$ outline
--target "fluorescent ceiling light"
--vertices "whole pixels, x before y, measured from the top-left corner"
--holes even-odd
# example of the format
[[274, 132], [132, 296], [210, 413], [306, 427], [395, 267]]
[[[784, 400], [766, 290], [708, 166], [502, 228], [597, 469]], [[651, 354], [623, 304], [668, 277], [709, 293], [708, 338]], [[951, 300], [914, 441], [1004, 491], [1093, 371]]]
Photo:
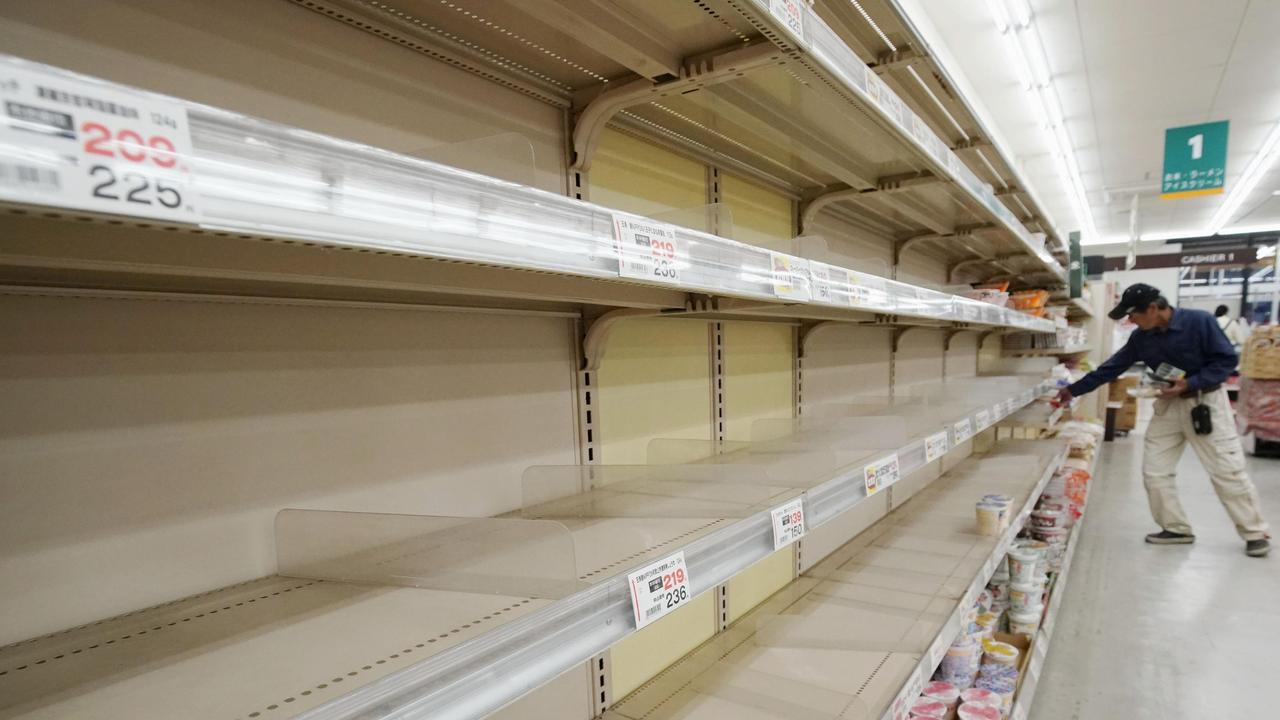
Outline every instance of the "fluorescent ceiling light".
[[1280, 154], [1280, 123], [1276, 123], [1259, 150], [1236, 182], [1234, 187], [1212, 218], [1209, 228], [1209, 234], [1218, 234], [1260, 182]]
[[[1166, 231], [1161, 232], [1143, 233], [1139, 234], [1139, 242], [1148, 242], [1165, 241], [1189, 238], [1203, 237], [1203, 229], [1192, 229], [1190, 230]], [[1099, 245], [1127, 244], [1131, 239], [1126, 235], [1114, 235], [1106, 237], [1095, 237], [1088, 241], [1082, 240], [1082, 246]]]
[[1030, 6], [1026, 0], [1009, 0], [1012, 4], [1012, 18], [1005, 0], [987, 0], [987, 4], [998, 31], [1004, 39], [1011, 63], [1022, 87], [1034, 96], [1031, 106], [1041, 124], [1053, 156], [1055, 165], [1068, 191], [1068, 197], [1081, 230], [1082, 244], [1098, 244], [1096, 228], [1072, 143], [1066, 130], [1063, 111], [1049, 69], [1047, 59]]

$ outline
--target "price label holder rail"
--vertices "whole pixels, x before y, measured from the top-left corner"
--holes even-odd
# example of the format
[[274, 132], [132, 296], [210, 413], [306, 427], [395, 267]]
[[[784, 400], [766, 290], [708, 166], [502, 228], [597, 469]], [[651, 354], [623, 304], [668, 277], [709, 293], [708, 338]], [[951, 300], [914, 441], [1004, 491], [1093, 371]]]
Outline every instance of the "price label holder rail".
[[[528, 269], [603, 280], [619, 278], [656, 287], [786, 304], [812, 304], [945, 322], [970, 322], [956, 307], [956, 296], [829, 265], [815, 276], [808, 260], [441, 165], [6, 56], [0, 54], [0, 83], [16, 89], [0, 117], [0, 202], [130, 218], [144, 224], [194, 227], [255, 237], [304, 240], [314, 244], [469, 262], [494, 267]], [[991, 326], [1051, 330], [1051, 323], [997, 307]]]

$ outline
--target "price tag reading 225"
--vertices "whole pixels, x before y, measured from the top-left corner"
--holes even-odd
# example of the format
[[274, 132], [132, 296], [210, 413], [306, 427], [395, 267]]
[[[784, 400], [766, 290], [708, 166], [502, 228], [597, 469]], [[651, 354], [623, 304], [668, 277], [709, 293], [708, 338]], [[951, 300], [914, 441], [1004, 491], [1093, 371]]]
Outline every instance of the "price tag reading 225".
[[166, 98], [131, 92], [55, 73], [33, 64], [11, 61], [0, 64], [0, 97], [3, 101], [3, 115], [0, 119], [0, 198], [92, 211], [194, 223], [200, 219], [193, 187], [191, 163], [192, 145], [185, 106]]
[[628, 575], [628, 583], [632, 598], [633, 610], [637, 630], [664, 616], [689, 600], [691, 596], [688, 572], [686, 568], [684, 555], [681, 551], [644, 567]]

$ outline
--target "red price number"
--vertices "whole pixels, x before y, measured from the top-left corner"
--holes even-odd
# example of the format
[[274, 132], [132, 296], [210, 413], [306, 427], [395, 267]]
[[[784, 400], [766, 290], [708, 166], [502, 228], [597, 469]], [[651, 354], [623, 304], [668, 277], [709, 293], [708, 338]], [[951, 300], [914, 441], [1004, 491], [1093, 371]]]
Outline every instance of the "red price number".
[[684, 568], [678, 568], [672, 572], [664, 575], [663, 580], [665, 607], [669, 609], [688, 599], [688, 589], [685, 584], [686, 576]]
[[676, 254], [675, 244], [670, 241], [657, 239], [653, 239], [650, 246], [652, 256], [661, 260], [674, 261]]
[[683, 568], [676, 568], [672, 573], [668, 573], [663, 576], [663, 586], [664, 590], [670, 590], [677, 586], [681, 585], [685, 583], [686, 575]]
[[168, 169], [176, 166], [178, 159], [174, 142], [162, 135], [154, 135], [144, 139], [140, 133], [130, 129], [119, 129], [114, 132], [104, 124], [90, 121], [82, 124], [81, 131], [84, 137], [83, 151], [88, 154], [111, 158], [121, 158], [132, 163], [145, 163], [149, 161], [158, 167]]

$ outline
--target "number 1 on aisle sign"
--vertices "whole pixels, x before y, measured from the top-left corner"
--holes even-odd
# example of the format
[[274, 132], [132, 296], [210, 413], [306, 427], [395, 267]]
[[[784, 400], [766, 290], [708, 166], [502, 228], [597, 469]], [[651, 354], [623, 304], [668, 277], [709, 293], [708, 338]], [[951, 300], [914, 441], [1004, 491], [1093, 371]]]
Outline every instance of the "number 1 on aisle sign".
[[684, 555], [682, 551], [654, 562], [628, 575], [628, 583], [631, 594], [636, 629], [640, 629], [664, 616], [689, 600], [691, 596]]

